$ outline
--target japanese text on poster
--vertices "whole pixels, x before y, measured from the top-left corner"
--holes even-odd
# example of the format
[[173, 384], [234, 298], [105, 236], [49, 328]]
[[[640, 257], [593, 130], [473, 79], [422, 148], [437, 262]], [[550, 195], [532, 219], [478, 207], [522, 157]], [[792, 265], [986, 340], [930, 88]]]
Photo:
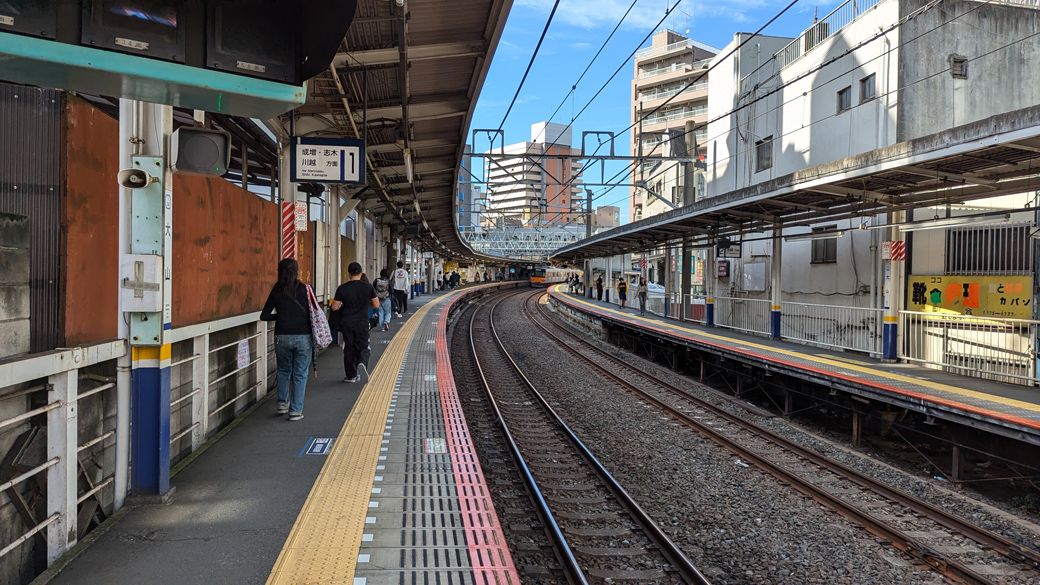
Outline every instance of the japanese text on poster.
[[925, 276], [911, 275], [907, 284], [908, 309], [912, 311], [947, 313], [992, 317], [1031, 319], [1033, 314], [1033, 280], [1031, 276], [979, 276], [957, 275]]

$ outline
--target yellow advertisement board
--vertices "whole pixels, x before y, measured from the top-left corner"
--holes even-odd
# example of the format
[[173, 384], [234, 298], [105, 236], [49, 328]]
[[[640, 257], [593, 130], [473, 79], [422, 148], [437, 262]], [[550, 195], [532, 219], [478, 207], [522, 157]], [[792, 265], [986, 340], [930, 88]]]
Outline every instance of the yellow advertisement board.
[[929, 276], [911, 275], [907, 284], [907, 308], [912, 311], [946, 313], [992, 317], [1031, 319], [1033, 315], [1033, 276], [996, 276], [950, 275]]
[[459, 267], [459, 263], [452, 261], [448, 261], [444, 263], [443, 270], [445, 274], [449, 274], [453, 271], [457, 271]]

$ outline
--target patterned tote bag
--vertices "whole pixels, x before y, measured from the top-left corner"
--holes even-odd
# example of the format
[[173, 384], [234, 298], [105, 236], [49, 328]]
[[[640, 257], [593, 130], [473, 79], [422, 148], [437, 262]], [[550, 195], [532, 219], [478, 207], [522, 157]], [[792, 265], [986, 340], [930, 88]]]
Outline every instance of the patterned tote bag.
[[332, 341], [332, 337], [329, 324], [326, 316], [317, 301], [313, 291], [309, 285], [306, 285], [312, 333], [315, 345], [317, 349], [323, 349], [331, 345]]

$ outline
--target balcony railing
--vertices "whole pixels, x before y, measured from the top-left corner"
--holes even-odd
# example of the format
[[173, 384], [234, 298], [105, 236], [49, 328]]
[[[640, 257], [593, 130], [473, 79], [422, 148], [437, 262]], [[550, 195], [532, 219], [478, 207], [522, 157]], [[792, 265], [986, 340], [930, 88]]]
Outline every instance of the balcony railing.
[[638, 60], [659, 54], [663, 54], [680, 49], [698, 47], [706, 51], [713, 53], [718, 53], [718, 49], [698, 42], [692, 39], [686, 39], [663, 46], [653, 46], [642, 48], [635, 53], [635, 59]]
[[700, 81], [688, 87], [684, 85], [676, 88], [665, 90], [656, 90], [644, 91], [639, 93], [639, 99], [644, 100], [650, 100], [666, 98], [685, 92], [694, 92], [708, 88], [708, 81]]
[[820, 19], [798, 37], [775, 54], [778, 69], [783, 69], [791, 63], [810, 51], [824, 40], [833, 35], [855, 20], [859, 16], [877, 5], [882, 0], [848, 0]]
[[644, 123], [650, 124], [682, 118], [687, 118], [706, 114], [707, 110], [706, 106], [700, 106], [691, 108], [684, 108], [652, 114], [643, 120]]

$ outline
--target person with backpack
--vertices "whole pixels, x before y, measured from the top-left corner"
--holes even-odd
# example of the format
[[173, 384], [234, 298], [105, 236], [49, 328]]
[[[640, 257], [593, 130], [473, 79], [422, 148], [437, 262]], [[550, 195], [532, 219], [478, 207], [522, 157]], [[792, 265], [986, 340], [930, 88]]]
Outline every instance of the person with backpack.
[[277, 414], [288, 414], [288, 421], [297, 421], [303, 419], [304, 398], [311, 365], [314, 359], [314, 351], [310, 313], [308, 309], [309, 297], [307, 286], [299, 280], [299, 266], [296, 260], [288, 258], [279, 261], [277, 282], [272, 288], [261, 312], [260, 321], [275, 321], [275, 350], [277, 366]]
[[381, 331], [388, 331], [391, 318], [391, 313], [392, 303], [390, 297], [390, 277], [389, 270], [385, 268], [381, 270], [380, 275], [374, 282], [374, 289], [379, 300], [380, 304], [378, 311], [379, 321], [378, 325]]
[[398, 260], [396, 269], [393, 273], [392, 284], [394, 295], [397, 302], [397, 313], [395, 316], [400, 317], [407, 312], [407, 303], [410, 287], [410, 278], [407, 270], [403, 269], [404, 263]]
[[362, 270], [360, 263], [351, 262], [348, 267], [349, 280], [337, 288], [332, 304], [333, 314], [332, 320], [336, 325], [344, 339], [343, 356], [345, 375], [344, 382], [350, 383], [368, 380], [368, 362], [370, 358], [370, 348], [368, 312], [370, 308], [380, 308], [380, 303], [373, 286], [361, 280]]

